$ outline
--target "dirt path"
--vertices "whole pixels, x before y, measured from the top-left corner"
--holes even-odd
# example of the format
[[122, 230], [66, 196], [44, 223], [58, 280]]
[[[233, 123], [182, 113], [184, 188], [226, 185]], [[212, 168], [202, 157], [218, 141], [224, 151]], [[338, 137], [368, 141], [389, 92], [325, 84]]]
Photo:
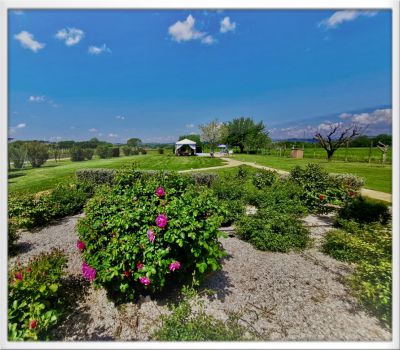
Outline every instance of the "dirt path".
[[[221, 166], [205, 168], [192, 169], [180, 171], [178, 171], [183, 173], [186, 172], [215, 170], [216, 169], [229, 168], [238, 166], [243, 165], [251, 166], [252, 167], [266, 170], [275, 171], [283, 175], [290, 173], [287, 171], [260, 165], [254, 162], [239, 161], [235, 159], [229, 158], [220, 158], [228, 163], [228, 164]], [[373, 190], [362, 188], [361, 193], [364, 196], [392, 203], [392, 195], [388, 193]]]
[[[316, 243], [311, 249], [298, 253], [294, 252], [286, 254], [259, 251], [249, 244], [235, 237], [232, 228], [224, 229], [230, 236], [220, 240], [228, 255], [222, 262], [222, 270], [208, 276], [201, 288], [214, 289], [215, 295], [204, 298], [207, 311], [216, 317], [225, 320], [232, 311], [239, 313], [246, 326], [250, 324], [258, 333], [261, 338], [267, 340], [309, 340], [385, 341], [391, 339], [391, 333], [380, 325], [376, 318], [367, 315], [349, 294], [343, 281], [345, 276], [351, 272], [352, 266], [334, 260], [320, 252], [318, 248], [325, 232], [331, 228], [331, 218], [327, 216], [308, 216], [304, 221]], [[81, 214], [61, 220], [54, 225], [42, 229], [36, 232], [23, 232], [18, 243], [23, 249], [18, 256], [9, 260], [11, 264], [19, 260], [24, 263], [32, 256], [55, 247], [63, 249], [68, 257], [68, 277], [76, 284], [74, 312], [69, 315], [66, 320], [55, 329], [52, 335], [55, 339], [67, 341], [76, 340], [148, 340], [149, 335], [159, 322], [160, 314], [168, 312], [166, 302], [175, 298], [179, 290], [170, 291], [170, 299], [164, 298], [154, 301], [144, 297], [139, 303], [130, 303], [117, 307], [107, 299], [106, 293], [102, 288], [96, 289], [82, 280], [80, 271], [81, 263], [80, 253], [76, 249], [75, 245], [77, 238], [75, 230], [76, 223]]]

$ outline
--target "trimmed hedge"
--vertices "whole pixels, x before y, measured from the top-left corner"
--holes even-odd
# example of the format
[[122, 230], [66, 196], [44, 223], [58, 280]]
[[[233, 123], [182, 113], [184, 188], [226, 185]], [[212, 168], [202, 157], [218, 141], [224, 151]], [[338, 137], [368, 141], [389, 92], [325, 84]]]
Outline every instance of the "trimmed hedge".
[[76, 171], [76, 176], [77, 180], [81, 182], [86, 181], [97, 185], [106, 184], [112, 184], [115, 174], [115, 170], [111, 169], [81, 169]]
[[[79, 182], [88, 182], [96, 185], [109, 184], [113, 184], [116, 172], [116, 171], [112, 169], [81, 169], [76, 171], [76, 177]], [[190, 174], [183, 175], [193, 180], [193, 183], [199, 186], [205, 186], [210, 187], [215, 181], [218, 177], [218, 174], [214, 173], [190, 173]], [[150, 177], [158, 175], [160, 173], [158, 171], [150, 170], [136, 170], [132, 172], [132, 170], [124, 170], [132, 173], [132, 181], [142, 176], [150, 176]], [[164, 173], [166, 176], [172, 172], [166, 171]]]

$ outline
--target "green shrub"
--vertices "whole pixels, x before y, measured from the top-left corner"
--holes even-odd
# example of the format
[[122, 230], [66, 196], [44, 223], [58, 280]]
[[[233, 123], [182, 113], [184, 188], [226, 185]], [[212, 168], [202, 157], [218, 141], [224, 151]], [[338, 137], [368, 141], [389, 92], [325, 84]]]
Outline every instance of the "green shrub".
[[248, 191], [247, 196], [249, 203], [261, 209], [265, 208], [269, 208], [281, 213], [290, 214], [301, 216], [307, 213], [307, 209], [304, 205], [301, 199], [302, 195], [301, 187], [291, 181], [276, 181], [271, 187], [259, 190]]
[[261, 189], [269, 187], [273, 185], [277, 180], [278, 179], [278, 175], [276, 171], [261, 170], [259, 171], [258, 171], [254, 174], [252, 179], [253, 183], [256, 188]]
[[[105, 287], [117, 300], [133, 299], [136, 291], [144, 293], [162, 290], [168, 281], [177, 281], [195, 271], [200, 274], [219, 268], [218, 259], [224, 255], [218, 241], [220, 224], [223, 218], [219, 203], [210, 190], [203, 188], [197, 190], [188, 180], [192, 180], [188, 177], [174, 173], [170, 174], [159, 173], [150, 175], [126, 169], [118, 172], [112, 188], [101, 187], [85, 207], [86, 216], [78, 222], [79, 239], [87, 245], [83, 257], [85, 262], [96, 271], [94, 282]], [[180, 267], [177, 271], [171, 272], [171, 265], [179, 261]], [[165, 195], [156, 194], [156, 190], [160, 187], [164, 189]], [[163, 227], [166, 217], [169, 222]], [[143, 264], [143, 268], [137, 268], [138, 264]]]
[[241, 200], [222, 200], [224, 201], [220, 201], [222, 209], [223, 207], [225, 211], [224, 219], [222, 223], [222, 226], [228, 226], [233, 224], [240, 218], [245, 215], [245, 203]]
[[40, 142], [36, 141], [34, 141], [26, 143], [27, 153], [27, 158], [28, 160], [31, 164], [33, 168], [37, 168], [44, 164], [47, 160], [49, 158], [48, 147], [44, 144]]
[[139, 153], [143, 155], [146, 155], [147, 154], [147, 150], [142, 147], [139, 147], [138, 150]]
[[372, 263], [365, 261], [361, 262], [357, 267], [354, 274], [348, 279], [349, 283], [355, 295], [361, 302], [361, 303], [377, 316], [382, 321], [390, 325], [392, 316], [392, 267], [391, 260], [382, 260]]
[[127, 146], [123, 146], [122, 149], [123, 154], [126, 156], [130, 156], [132, 154], [132, 150], [131, 147]]
[[60, 292], [62, 289], [61, 279], [63, 276], [63, 270], [66, 264], [66, 259], [61, 251], [55, 251], [35, 257], [26, 267], [17, 266], [10, 271], [8, 275], [8, 341], [29, 340], [46, 340], [48, 330], [57, 323], [63, 312], [63, 298]]
[[341, 230], [334, 230], [327, 233], [323, 249], [324, 252], [339, 260], [358, 263], [354, 273], [348, 278], [348, 282], [354, 294], [360, 301], [365, 306], [384, 322], [391, 324], [392, 292], [391, 294], [392, 282], [391, 276], [392, 272], [391, 264], [392, 250], [392, 231], [390, 226], [384, 226], [378, 223], [370, 224], [360, 224], [354, 221], [345, 221], [342, 219], [337, 223], [341, 225]]
[[164, 148], [160, 148], [162, 147], [158, 148], [158, 153], [160, 154], [164, 154]]
[[249, 336], [245, 337], [246, 329], [239, 324], [237, 317], [231, 315], [226, 323], [207, 314], [204, 309], [204, 303], [200, 300], [193, 297], [187, 297], [178, 304], [170, 306], [171, 315], [161, 315], [162, 327], [151, 335], [151, 339], [161, 341], [229, 341], [252, 340]]
[[133, 152], [130, 154], [135, 155], [139, 155], [139, 150], [135, 149], [131, 151]]
[[211, 187], [216, 195], [220, 200], [234, 200], [243, 199], [246, 193], [246, 189], [241, 180], [237, 178], [233, 178], [229, 176], [220, 176], [217, 180], [213, 182]]
[[111, 156], [110, 153], [110, 147], [109, 147], [105, 145], [100, 145], [96, 148], [96, 152], [98, 156], [102, 159], [103, 159], [107, 158]]
[[9, 159], [13, 162], [14, 168], [18, 169], [22, 168], [27, 157], [27, 153], [26, 146], [25, 144], [18, 143], [12, 142], [14, 143], [9, 144], [8, 155], [9, 155]]
[[340, 188], [344, 188], [346, 190], [350, 192], [358, 193], [364, 185], [364, 180], [361, 178], [355, 175], [351, 174], [329, 174], [330, 177], [336, 186]]
[[75, 146], [70, 149], [70, 155], [71, 161], [75, 162], [76, 161], [84, 161], [85, 157], [84, 155], [84, 151], [81, 147]]
[[250, 173], [249, 170], [248, 166], [244, 165], [240, 165], [237, 170], [237, 175], [239, 179], [243, 180], [247, 179]]
[[94, 154], [94, 150], [89, 148], [85, 148], [84, 150], [83, 148], [83, 154], [85, 159], [90, 160], [92, 159]]
[[112, 184], [115, 174], [115, 170], [113, 169], [103, 169], [97, 168], [99, 169], [81, 169], [76, 171], [76, 177], [78, 182], [86, 182], [84, 181], [90, 182], [96, 185], [107, 184]]
[[191, 178], [193, 179], [196, 185], [211, 187], [214, 182], [218, 179], [218, 174], [216, 173], [200, 173], [192, 172], [194, 173], [190, 173]]
[[111, 157], [119, 157], [120, 155], [120, 151], [119, 147], [114, 147], [112, 148], [111, 149]]
[[341, 205], [350, 199], [353, 195], [348, 188], [344, 187], [344, 182], [341, 182], [340, 178], [332, 177], [318, 164], [308, 164], [304, 169], [298, 166], [293, 168], [290, 173], [290, 178], [302, 188], [301, 200], [308, 209], [314, 212], [325, 212], [329, 211], [328, 203], [332, 204]]
[[20, 228], [30, 229], [48, 224], [54, 219], [63, 217], [69, 215], [75, 214], [82, 209], [89, 195], [88, 188], [81, 185], [74, 184], [72, 185], [60, 185], [50, 192], [33, 195], [32, 194], [11, 196], [8, 203], [8, 212], [9, 218], [12, 218]]
[[305, 248], [309, 241], [308, 231], [297, 218], [290, 215], [279, 213], [273, 210], [260, 210], [254, 215], [241, 217], [236, 223], [237, 231], [238, 235], [247, 240], [260, 250], [265, 250], [281, 252], [287, 252], [293, 248]]
[[18, 226], [15, 220], [9, 219], [8, 222], [8, 250], [9, 254], [13, 254], [15, 250], [15, 244], [19, 238], [18, 227]]
[[383, 224], [388, 223], [391, 215], [388, 206], [383, 202], [368, 198], [359, 196], [352, 201], [345, 204], [343, 208], [341, 208], [338, 214], [338, 218], [346, 220], [352, 220], [356, 221], [360, 223], [366, 223], [379, 222]]

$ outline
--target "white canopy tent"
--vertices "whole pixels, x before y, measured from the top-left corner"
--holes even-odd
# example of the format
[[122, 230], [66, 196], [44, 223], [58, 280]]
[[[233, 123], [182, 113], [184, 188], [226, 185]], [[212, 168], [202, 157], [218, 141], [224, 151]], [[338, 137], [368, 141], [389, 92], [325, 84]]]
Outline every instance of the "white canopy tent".
[[196, 142], [193, 141], [188, 139], [184, 139], [177, 142], [176, 141], [175, 148], [175, 154], [178, 155], [179, 155], [179, 149], [185, 145], [189, 146], [194, 152], [195, 155], [196, 153]]

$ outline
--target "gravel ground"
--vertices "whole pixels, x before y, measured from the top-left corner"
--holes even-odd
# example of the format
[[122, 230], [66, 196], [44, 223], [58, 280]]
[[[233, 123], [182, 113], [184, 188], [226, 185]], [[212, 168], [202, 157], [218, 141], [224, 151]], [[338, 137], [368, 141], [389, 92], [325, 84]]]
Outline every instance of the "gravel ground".
[[[387, 341], [391, 339], [390, 330], [384, 329], [377, 319], [366, 314], [349, 294], [344, 284], [344, 277], [352, 272], [352, 266], [334, 260], [320, 252], [318, 248], [324, 233], [331, 228], [331, 216], [308, 216], [304, 221], [309, 228], [315, 243], [313, 247], [299, 253], [294, 252], [286, 254], [257, 251], [249, 244], [235, 237], [232, 229], [225, 229], [230, 236], [220, 240], [228, 254], [222, 263], [222, 270], [212, 274], [207, 278], [201, 287], [215, 290], [215, 294], [204, 298], [206, 310], [215, 317], [226, 320], [230, 312], [240, 313], [243, 324], [251, 327], [263, 340], [285, 341]], [[81, 262], [80, 255], [75, 246], [77, 238], [75, 231], [75, 225], [81, 214], [60, 221], [53, 225], [34, 232], [23, 232], [19, 240], [20, 253], [8, 261], [10, 266], [18, 260], [23, 263], [33, 256], [57, 246], [68, 254], [68, 271], [71, 287], [71, 300], [74, 311], [52, 334], [53, 338], [66, 341], [77, 340], [148, 340], [148, 335], [158, 326], [160, 313], [168, 312], [166, 303], [174, 298], [165, 298], [155, 301], [143, 297], [137, 304], [129, 303], [118, 307], [108, 300], [104, 290], [95, 288], [82, 280], [80, 270]]]

